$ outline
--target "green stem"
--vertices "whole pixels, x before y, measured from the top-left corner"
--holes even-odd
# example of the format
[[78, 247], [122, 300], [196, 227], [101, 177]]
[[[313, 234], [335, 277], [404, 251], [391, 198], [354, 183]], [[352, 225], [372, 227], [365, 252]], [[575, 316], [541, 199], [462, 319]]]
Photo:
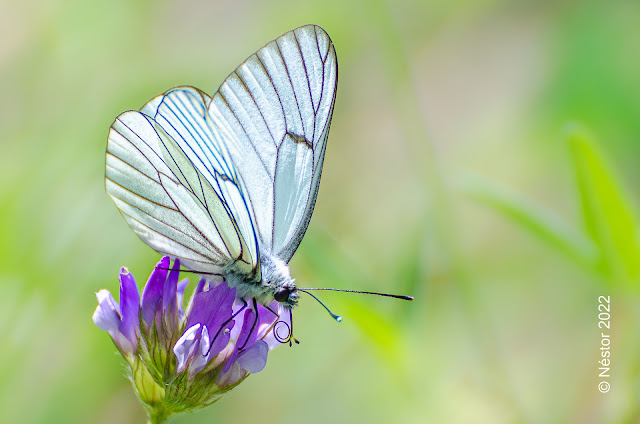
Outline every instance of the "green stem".
[[171, 412], [167, 409], [161, 404], [157, 404], [156, 406], [147, 410], [149, 419], [147, 424], [162, 424], [166, 423], [171, 415]]

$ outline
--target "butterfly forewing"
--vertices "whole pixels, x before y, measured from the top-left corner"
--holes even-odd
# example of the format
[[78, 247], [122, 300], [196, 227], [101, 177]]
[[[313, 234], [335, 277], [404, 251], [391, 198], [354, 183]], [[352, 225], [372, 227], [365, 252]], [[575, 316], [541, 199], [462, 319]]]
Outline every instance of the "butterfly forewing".
[[249, 207], [262, 249], [288, 262], [297, 248], [310, 220], [317, 193], [337, 84], [337, 62], [332, 43], [323, 29], [313, 25], [307, 25], [287, 33], [263, 47], [251, 56], [228, 77], [213, 97], [209, 111], [214, 124], [224, 136]]

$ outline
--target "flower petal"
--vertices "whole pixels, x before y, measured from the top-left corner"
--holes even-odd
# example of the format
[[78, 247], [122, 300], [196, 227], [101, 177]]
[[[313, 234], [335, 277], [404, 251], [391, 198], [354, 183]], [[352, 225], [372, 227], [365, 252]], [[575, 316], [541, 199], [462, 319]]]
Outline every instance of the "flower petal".
[[[234, 348], [226, 361], [222, 371], [224, 374], [228, 371], [238, 356], [242, 351], [250, 349], [256, 340], [257, 332], [256, 333], [257, 327], [256, 313], [251, 309], [247, 309], [245, 312], [241, 321], [242, 327], [240, 332], [235, 340]], [[234, 337], [233, 330], [230, 337]], [[239, 325], [235, 325], [234, 329]]]
[[119, 307], [112, 296], [108, 291], [103, 289], [96, 294], [99, 304], [93, 315], [93, 320], [97, 327], [109, 333], [114, 342], [122, 352], [129, 355], [133, 355], [137, 349], [137, 340], [132, 343], [119, 329], [121, 322]]
[[139, 329], [139, 292], [133, 275], [129, 273], [127, 269], [123, 267], [120, 272], [119, 276], [120, 282], [120, 299], [121, 321], [118, 327], [119, 331], [131, 342], [132, 346], [137, 346], [137, 342]]
[[213, 343], [209, 350], [212, 356], [217, 355], [228, 343], [230, 338], [229, 331], [233, 326], [234, 321], [230, 319], [232, 315], [232, 305], [235, 298], [235, 289], [231, 289], [225, 284], [221, 284], [208, 290], [194, 295], [193, 303], [187, 321], [187, 328], [199, 323], [203, 325], [207, 326], [209, 339]]
[[210, 344], [210, 340], [208, 336], [208, 329], [204, 325], [200, 334], [199, 345], [199, 351], [195, 352], [194, 356], [192, 358], [190, 366], [190, 375], [192, 376], [198, 373], [205, 368], [211, 357], [211, 351], [209, 348]]
[[214, 356], [228, 345], [230, 338], [230, 330], [234, 327], [235, 321], [231, 320], [232, 314], [232, 306], [235, 299], [235, 289], [229, 289], [225, 282], [218, 286], [222, 287], [223, 293], [217, 313], [214, 315], [209, 328], [209, 332], [212, 344], [210, 350]]
[[178, 284], [176, 296], [177, 300], [177, 304], [179, 311], [181, 315], [184, 314], [184, 294], [185, 290], [189, 283], [189, 279], [184, 279]]
[[141, 308], [142, 318], [149, 326], [153, 324], [159, 304], [161, 300], [164, 287], [167, 276], [170, 263], [170, 258], [165, 255], [158, 263], [151, 274], [144, 288], [142, 296]]
[[120, 323], [119, 307], [115, 300], [109, 291], [105, 289], [101, 289], [96, 295], [99, 304], [92, 317], [94, 322], [97, 327], [104, 331], [117, 331]]
[[195, 290], [194, 291], [194, 296], [204, 291], [204, 288], [207, 282], [205, 278], [201, 278], [197, 285]]
[[266, 342], [270, 350], [274, 349], [287, 340], [290, 334], [291, 328], [291, 320], [290, 311], [287, 310], [274, 301], [269, 306], [272, 311], [277, 311], [280, 316], [275, 316], [271, 311], [259, 304], [259, 311], [258, 338]]
[[177, 367], [176, 372], [179, 373], [183, 372], [199, 345], [199, 340], [202, 333], [201, 324], [196, 324], [186, 330], [184, 334], [177, 341], [173, 349], [177, 359]]
[[173, 266], [164, 283], [162, 312], [164, 319], [171, 323], [174, 320], [177, 315], [177, 288], [179, 275], [180, 265], [179, 259], [175, 259]]
[[234, 362], [229, 371], [225, 373], [221, 373], [216, 379], [216, 385], [219, 387], [227, 387], [235, 384], [242, 379], [248, 375], [248, 373], [246, 370], [239, 366], [237, 362]]
[[257, 319], [256, 312], [252, 309], [250, 309], [245, 312], [243, 322], [243, 326], [239, 336], [237, 340], [237, 344], [239, 348], [243, 348], [251, 346], [255, 341], [256, 337], [257, 323]]
[[238, 357], [237, 362], [240, 367], [252, 373], [257, 373], [263, 370], [266, 365], [269, 348], [266, 342], [259, 340], [252, 347], [242, 352]]

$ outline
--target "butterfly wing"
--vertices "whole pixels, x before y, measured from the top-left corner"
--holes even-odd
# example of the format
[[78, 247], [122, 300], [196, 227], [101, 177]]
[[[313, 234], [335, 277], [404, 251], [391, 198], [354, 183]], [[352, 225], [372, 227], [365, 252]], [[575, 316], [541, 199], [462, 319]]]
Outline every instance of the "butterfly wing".
[[[158, 252], [181, 259], [184, 265], [195, 271], [222, 274], [230, 269], [259, 279], [257, 240], [251, 227], [251, 220], [234, 169], [224, 149], [216, 149], [215, 134], [205, 109], [211, 98], [193, 87], [178, 87], [152, 100], [139, 111], [126, 112], [117, 117], [110, 130], [106, 155], [106, 189], [135, 233]], [[211, 167], [198, 167], [196, 160], [207, 161]]]
[[316, 25], [307, 25], [286, 33], [260, 49], [230, 74], [213, 97], [209, 107], [210, 118], [223, 139], [236, 170], [259, 240], [260, 248], [288, 262], [297, 248], [308, 226], [316, 200], [337, 85], [337, 61], [333, 44], [324, 30]]
[[332, 43], [325, 31], [313, 24], [289, 32], [269, 43], [249, 58], [228, 77], [213, 98], [192, 87], [179, 87], [153, 99], [138, 112], [126, 112], [118, 117], [111, 128], [107, 147], [106, 188], [132, 229], [148, 244], [159, 252], [178, 258], [192, 270], [222, 274], [230, 270], [260, 281], [259, 254], [264, 250], [288, 262], [297, 248], [308, 225], [316, 199], [337, 83], [337, 62]]

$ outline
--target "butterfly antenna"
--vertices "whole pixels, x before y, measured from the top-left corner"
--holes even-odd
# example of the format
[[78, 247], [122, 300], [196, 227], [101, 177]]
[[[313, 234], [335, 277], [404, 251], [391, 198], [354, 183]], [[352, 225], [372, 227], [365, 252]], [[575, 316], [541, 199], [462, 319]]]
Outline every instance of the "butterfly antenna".
[[314, 295], [306, 290], [310, 290], [308, 289], [302, 289], [298, 288], [297, 290], [305, 293], [309, 295], [315, 299], [318, 303], [324, 307], [331, 316], [334, 319], [338, 322], [342, 322], [342, 317], [333, 313], [327, 306]]
[[306, 291], [310, 290], [325, 291], [332, 291], [354, 293], [365, 294], [381, 296], [385, 297], [389, 297], [404, 300], [412, 301], [415, 299], [411, 296], [405, 295], [399, 295], [384, 293], [363, 291], [351, 290], [346, 289], [326, 288], [298, 288], [299, 291], [303, 291], [312, 296], [314, 296]]

